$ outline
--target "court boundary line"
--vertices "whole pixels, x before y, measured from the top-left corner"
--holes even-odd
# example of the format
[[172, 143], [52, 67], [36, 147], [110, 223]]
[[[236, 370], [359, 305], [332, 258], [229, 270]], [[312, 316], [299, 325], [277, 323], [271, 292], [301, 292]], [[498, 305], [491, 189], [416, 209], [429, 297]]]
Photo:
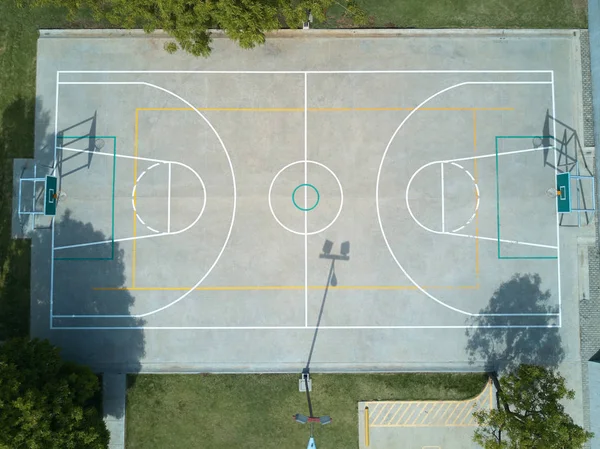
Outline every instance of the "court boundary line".
[[[146, 82], [121, 82], [117, 83], [99, 82], [60, 82], [60, 73], [215, 73], [219, 74], [228, 73], [234, 74], [249, 73], [264, 74], [268, 73], [279, 74], [309, 74], [356, 74], [363, 73], [367, 74], [386, 73], [430, 73], [434, 74], [453, 73], [513, 73], [517, 74], [528, 73], [542, 73], [551, 74], [551, 79], [553, 98], [553, 111], [554, 109], [554, 71], [550, 70], [469, 71], [443, 70], [413, 71], [254, 71], [250, 72], [246, 71], [57, 71], [56, 92], [55, 129], [57, 128], [58, 118], [58, 90], [60, 84], [126, 84], [147, 85], [169, 93], [187, 104], [203, 118], [216, 135], [225, 150], [232, 173], [233, 180], [234, 200], [232, 221], [225, 244], [213, 265], [198, 285], [202, 282], [219, 260], [230, 237], [235, 217], [236, 205], [236, 192], [235, 175], [230, 158], [220, 136], [204, 116], [186, 100], [166, 89]], [[381, 168], [390, 144], [406, 120], [425, 103], [434, 97], [450, 89], [464, 85], [491, 84], [550, 84], [545, 81], [522, 82], [468, 82], [455, 85], [436, 93], [411, 111], [393, 135], [385, 150], [377, 177], [376, 196], [377, 215], [385, 242], [389, 250], [389, 245], [382, 226], [380, 214], [378, 193]], [[471, 328], [480, 326], [322, 326], [323, 329], [337, 329], [341, 328], [352, 329], [362, 328], [369, 329], [389, 328], [387, 329], [414, 328], [438, 329], [443, 328]], [[560, 327], [560, 314], [538, 314], [545, 316], [559, 316], [559, 325], [543, 325], [515, 326], [511, 325], [483, 326], [493, 328], [527, 328], [538, 327], [545, 328]], [[139, 315], [127, 315], [123, 317], [131, 318], [147, 316], [158, 312], [178, 302], [193, 290], [191, 290], [180, 298], [164, 307], [147, 314]], [[456, 311], [473, 316], [534, 316], [531, 314], [472, 314], [456, 309]], [[416, 287], [428, 296], [436, 300], [411, 279], [392, 253], [393, 258], [407, 277]], [[225, 327], [190, 327], [187, 329], [236, 329], [230, 325]], [[61, 318], [61, 316], [52, 314], [52, 302], [53, 288], [51, 288], [51, 304], [50, 323], [51, 327], [54, 318]], [[109, 326], [105, 327], [97, 327], [97, 329], [134, 329], [135, 327], [120, 327]], [[277, 327], [240, 327], [240, 329], [273, 329]], [[161, 327], [141, 326], [140, 329], [168, 329], [168, 327]], [[84, 326], [73, 329], [93, 329], [96, 327]], [[286, 326], [281, 329], [293, 329], [297, 327]], [[560, 276], [559, 278], [559, 305], [560, 303]], [[52, 266], [51, 285], [53, 284], [53, 268]], [[69, 318], [82, 318], [82, 316], [69, 316]], [[305, 326], [298, 329], [315, 329]], [[54, 220], [52, 224], [53, 238], [54, 236]], [[56, 132], [55, 134], [55, 154], [56, 152]], [[52, 252], [54, 252], [54, 242], [52, 242]], [[60, 326], [62, 330], [70, 327]], [[186, 329], [183, 327], [176, 327], [175, 329]], [[112, 319], [119, 315], [111, 315]]]
[[[322, 330], [355, 330], [359, 329], [368, 330], [388, 329], [389, 330], [412, 329], [473, 329], [480, 328], [495, 329], [532, 328], [541, 328], [548, 329], [561, 327], [558, 325], [501, 325], [479, 326], [458, 325], [454, 326], [419, 325], [409, 326], [362, 326], [357, 326], [283, 326], [178, 326], [75, 326], [54, 326], [54, 329], [73, 330], [202, 330], [206, 331], [215, 330], [306, 330], [313, 331], [317, 329]], [[53, 319], [77, 319], [77, 317], [67, 316], [59, 316], [55, 315]]]
[[56, 73], [75, 74], [102, 74], [106, 73], [117, 74], [145, 74], [149, 73], [156, 74], [259, 74], [362, 74], [449, 74], [454, 73], [477, 74], [521, 74], [525, 73], [530, 74], [553, 74], [553, 70], [322, 70], [320, 71], [310, 70], [226, 70], [63, 70]]

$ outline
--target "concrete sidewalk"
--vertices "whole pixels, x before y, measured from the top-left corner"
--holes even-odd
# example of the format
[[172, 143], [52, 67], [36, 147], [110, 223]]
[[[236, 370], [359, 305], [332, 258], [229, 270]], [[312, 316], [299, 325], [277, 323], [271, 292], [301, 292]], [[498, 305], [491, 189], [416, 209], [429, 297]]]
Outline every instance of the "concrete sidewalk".
[[110, 440], [109, 449], [124, 449], [125, 445], [125, 412], [126, 390], [126, 374], [103, 374], [103, 401], [104, 419], [110, 434]]

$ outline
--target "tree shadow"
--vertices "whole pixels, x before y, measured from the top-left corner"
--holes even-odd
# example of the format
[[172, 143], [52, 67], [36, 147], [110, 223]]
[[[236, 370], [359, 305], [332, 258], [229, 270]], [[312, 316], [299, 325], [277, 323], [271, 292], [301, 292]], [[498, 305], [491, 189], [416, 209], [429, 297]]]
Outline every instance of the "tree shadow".
[[31, 157], [34, 147], [33, 124], [45, 130], [48, 126], [50, 119], [49, 113], [43, 110], [41, 99], [37, 101], [33, 97], [19, 97], [10, 103], [1, 111], [0, 126], [0, 315], [0, 341], [15, 337], [25, 337], [29, 335], [30, 293], [30, 279], [29, 275], [30, 259], [30, 240], [13, 240], [13, 188], [13, 159]]
[[[135, 299], [127, 289], [107, 291], [94, 290], [95, 287], [109, 285], [118, 288], [125, 286], [126, 281], [123, 249], [115, 242], [112, 258], [98, 258], [97, 245], [79, 248], [76, 256], [54, 261], [52, 315], [120, 315], [120, 318], [54, 318], [52, 322], [53, 328], [49, 330], [50, 298], [49, 272], [52, 230], [38, 229], [31, 234], [33, 251], [32, 256], [32, 334], [48, 338], [52, 343], [60, 347], [62, 356], [68, 360], [87, 365], [98, 373], [135, 373], [141, 370], [140, 360], [145, 356], [145, 339], [143, 329], [138, 329], [145, 324], [145, 320], [129, 315]], [[55, 240], [65, 234], [75, 241], [105, 241], [110, 239], [91, 224], [74, 219], [68, 208], [60, 218], [60, 225], [55, 225]], [[104, 413], [118, 417], [123, 416], [126, 410], [113, 408], [117, 402], [104, 402]], [[107, 326], [121, 329], [100, 329]]]
[[[558, 327], [549, 327], [554, 325], [555, 317], [547, 316], [523, 317], [523, 316], [499, 317], [489, 315], [473, 317], [469, 320], [472, 327], [467, 329], [468, 342], [466, 348], [470, 364], [483, 361], [488, 372], [496, 372], [514, 368], [520, 364], [528, 364], [541, 365], [555, 368], [564, 358], [564, 352]], [[558, 307], [550, 304], [551, 294], [549, 290], [541, 291], [541, 277], [537, 274], [526, 274], [516, 273], [511, 279], [501, 284], [494, 293], [487, 307], [481, 310], [479, 314], [543, 314], [558, 313]], [[513, 327], [493, 328], [500, 324]]]
[[[106, 241], [112, 239], [92, 224], [81, 221], [68, 209], [60, 206], [53, 227], [49, 218], [40, 216], [40, 226], [27, 232], [25, 240], [11, 240], [10, 225], [13, 212], [9, 205], [13, 202], [9, 191], [7, 202], [3, 202], [1, 245], [25, 245], [22, 262], [18, 264], [19, 275], [27, 286], [11, 301], [27, 305], [27, 326], [31, 338], [45, 338], [61, 349], [61, 355], [66, 360], [89, 366], [97, 373], [105, 375], [113, 373], [135, 373], [141, 371], [141, 360], [145, 354], [144, 320], [130, 315], [135, 299], [126, 288], [107, 292], [94, 290], [93, 287], [104, 286], [124, 287], [126, 282], [124, 252], [117, 241], [111, 249], [109, 257], [98, 258], [98, 246], [80, 247], [65, 260], [52, 260], [63, 255], [52, 251], [55, 240], [82, 242]], [[4, 112], [15, 120], [21, 110], [21, 121], [4, 122], [0, 142], [8, 165], [2, 171], [4, 188], [13, 185], [13, 176], [24, 176], [21, 172], [13, 174], [11, 157], [32, 157], [31, 152], [22, 148], [34, 149], [38, 178], [53, 172], [55, 136], [53, 130], [49, 134], [50, 114], [43, 106], [42, 99], [19, 99]], [[108, 400], [103, 403], [104, 413], [118, 418], [124, 416], [123, 401]], [[123, 318], [50, 318], [58, 314], [73, 315], [121, 315]], [[8, 293], [0, 284], [0, 299]], [[3, 250], [0, 255], [6, 261], [6, 254]], [[3, 316], [6, 321], [15, 318]], [[117, 326], [122, 329], [105, 329]], [[0, 316], [5, 315], [0, 308]]]

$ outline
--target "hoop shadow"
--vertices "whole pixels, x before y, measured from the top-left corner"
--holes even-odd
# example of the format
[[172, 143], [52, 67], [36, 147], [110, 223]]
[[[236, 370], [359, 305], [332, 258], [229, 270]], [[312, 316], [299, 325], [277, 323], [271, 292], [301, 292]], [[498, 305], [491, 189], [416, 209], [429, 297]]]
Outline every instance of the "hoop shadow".
[[[552, 168], [558, 173], [563, 173], [567, 172], [577, 175], [583, 174], [585, 176], [593, 176], [593, 172], [588, 165], [586, 160], [584, 151], [577, 131], [573, 128], [550, 114], [549, 110], [547, 110], [543, 126], [542, 135], [544, 136], [542, 140], [544, 165]], [[582, 209], [588, 209], [588, 205], [594, 201], [594, 199], [587, 198], [582, 180], [577, 178], [577, 191]], [[553, 147], [558, 156], [555, 165], [554, 161], [549, 161], [550, 147]], [[585, 221], [587, 225], [593, 221], [590, 212], [584, 212]], [[559, 224], [562, 226], [572, 227], [577, 225], [563, 223], [565, 215], [561, 213]], [[557, 136], [552, 135], [557, 124], [562, 129], [562, 133], [558, 129]]]

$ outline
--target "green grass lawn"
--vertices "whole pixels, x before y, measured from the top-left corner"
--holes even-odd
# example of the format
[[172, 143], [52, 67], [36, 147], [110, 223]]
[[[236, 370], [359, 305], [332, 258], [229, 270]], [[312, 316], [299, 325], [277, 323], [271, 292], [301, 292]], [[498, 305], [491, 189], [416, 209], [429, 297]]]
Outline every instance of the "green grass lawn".
[[90, 24], [84, 21], [69, 23], [63, 11], [55, 8], [44, 8], [38, 9], [18, 8], [12, 0], [0, 0], [0, 341], [14, 336], [27, 336], [29, 332], [30, 276], [30, 242], [26, 240], [11, 240], [12, 178], [13, 158], [29, 158], [33, 156], [34, 148], [34, 128], [36, 49], [39, 28], [57, 28], [64, 27], [77, 28]]
[[[292, 415], [296, 413], [308, 414], [306, 396], [298, 391], [298, 375], [143, 375], [131, 376], [127, 400], [126, 449], [192, 449], [203, 447], [214, 449], [249, 448], [302, 448], [307, 444], [309, 427], [293, 422]], [[358, 448], [358, 415], [357, 402], [365, 400], [459, 400], [473, 397], [481, 392], [488, 380], [484, 374], [411, 374], [312, 374], [313, 390], [311, 396], [315, 415], [331, 415], [333, 424], [323, 427], [315, 427], [318, 448]]]
[[[357, 4], [364, 9], [369, 17], [368, 27], [410, 28], [587, 28], [587, 0], [357, 0]], [[317, 27], [333, 28], [350, 26], [349, 21], [343, 18], [343, 8], [336, 6], [327, 11], [328, 21], [324, 24], [318, 24]]]

